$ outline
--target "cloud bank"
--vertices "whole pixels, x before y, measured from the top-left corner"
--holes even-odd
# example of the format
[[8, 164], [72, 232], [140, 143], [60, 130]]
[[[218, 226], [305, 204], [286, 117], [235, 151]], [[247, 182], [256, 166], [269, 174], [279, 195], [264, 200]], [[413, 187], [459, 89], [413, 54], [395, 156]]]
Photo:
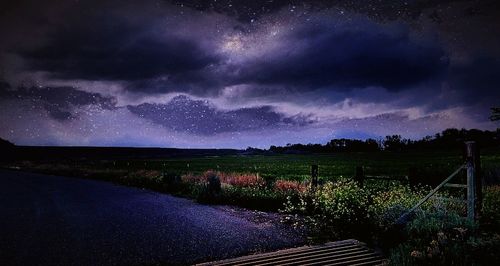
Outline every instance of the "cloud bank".
[[[427, 14], [440, 9], [434, 5], [400, 6], [401, 16], [384, 3], [367, 10], [355, 0], [352, 6], [322, 1], [290, 5], [282, 1], [245, 5], [237, 1], [231, 9], [225, 4], [169, 1], [146, 1], [139, 5], [134, 1], [110, 1], [71, 3], [56, 1], [43, 5], [34, 1], [3, 4], [4, 15], [0, 22], [0, 34], [6, 37], [0, 45], [0, 102], [2, 106], [0, 136], [20, 144], [220, 147], [266, 146], [291, 142], [324, 142], [333, 137], [379, 137], [392, 133], [417, 138], [451, 127], [491, 129], [498, 126], [488, 121], [489, 108], [497, 104], [500, 98], [499, 55], [491, 44], [500, 41], [492, 35], [485, 46], [471, 38], [472, 34], [457, 21], [455, 26]], [[475, 5], [466, 1], [460, 4], [446, 2], [453, 14], [463, 12], [472, 7], [485, 9], [483, 15], [467, 14], [463, 22], [489, 26], [494, 18], [487, 4]], [[450, 42], [450, 35], [455, 33], [452, 26], [463, 29], [460, 42]], [[468, 50], [459, 49], [460, 45], [467, 45]]]

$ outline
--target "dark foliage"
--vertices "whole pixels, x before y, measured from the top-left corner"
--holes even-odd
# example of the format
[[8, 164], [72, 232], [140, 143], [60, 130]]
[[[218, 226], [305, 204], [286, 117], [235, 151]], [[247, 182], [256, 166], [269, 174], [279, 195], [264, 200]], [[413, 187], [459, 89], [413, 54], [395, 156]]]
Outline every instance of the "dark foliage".
[[382, 140], [369, 139], [365, 140], [347, 139], [333, 139], [324, 145], [318, 144], [288, 144], [285, 146], [270, 146], [269, 151], [277, 153], [324, 153], [347, 152], [362, 152], [385, 151], [394, 151], [398, 152], [412, 150], [428, 150], [451, 149], [458, 149], [462, 148], [465, 141], [476, 141], [480, 147], [493, 147], [500, 146], [500, 129], [493, 131], [483, 131], [475, 129], [469, 129], [471, 130], [450, 128], [443, 131], [432, 136], [427, 136], [419, 140], [404, 139], [399, 135], [395, 135], [387, 136]]
[[490, 118], [492, 121], [496, 121], [500, 120], [500, 107], [493, 107], [492, 109], [491, 107], [492, 112], [492, 116], [491, 114]]
[[15, 146], [14, 144], [6, 140], [0, 138], [0, 147], [3, 148], [11, 148]]
[[0, 161], [9, 161], [13, 156], [13, 150], [14, 150], [16, 146], [12, 143], [6, 140], [0, 138]]

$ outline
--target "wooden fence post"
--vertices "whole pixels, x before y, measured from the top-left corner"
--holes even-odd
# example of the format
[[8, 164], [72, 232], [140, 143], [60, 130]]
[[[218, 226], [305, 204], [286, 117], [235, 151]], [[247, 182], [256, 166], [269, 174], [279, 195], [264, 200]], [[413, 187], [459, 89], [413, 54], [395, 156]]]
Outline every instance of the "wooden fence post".
[[311, 187], [316, 188], [318, 184], [318, 165], [311, 165]]
[[480, 214], [482, 197], [482, 182], [480, 176], [480, 162], [479, 151], [475, 142], [473, 141], [464, 142], [466, 146], [467, 182], [467, 217], [471, 220], [477, 219]]
[[360, 187], [363, 187], [364, 180], [364, 176], [363, 167], [361, 166], [357, 166], [356, 169], [355, 176], [354, 180], [358, 183]]

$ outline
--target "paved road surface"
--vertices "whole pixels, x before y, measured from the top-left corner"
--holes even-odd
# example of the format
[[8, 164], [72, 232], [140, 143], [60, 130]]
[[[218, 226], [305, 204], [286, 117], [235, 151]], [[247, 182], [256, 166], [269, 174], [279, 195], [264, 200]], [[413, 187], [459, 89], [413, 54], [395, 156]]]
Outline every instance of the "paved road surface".
[[187, 264], [237, 256], [257, 251], [272, 250], [297, 245], [303, 241], [299, 234], [275, 223], [263, 222], [255, 222], [252, 212], [236, 211], [231, 208], [200, 205], [189, 200], [144, 190], [120, 186], [104, 182], [3, 170], [0, 170], [0, 265], [124, 265]]

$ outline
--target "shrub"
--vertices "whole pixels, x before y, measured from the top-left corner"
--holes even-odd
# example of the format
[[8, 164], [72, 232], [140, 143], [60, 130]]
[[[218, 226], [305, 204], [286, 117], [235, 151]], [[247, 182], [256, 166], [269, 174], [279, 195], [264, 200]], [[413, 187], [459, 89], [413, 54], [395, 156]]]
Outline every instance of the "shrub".
[[257, 174], [249, 173], [227, 173], [216, 171], [209, 170], [200, 175], [195, 175], [191, 173], [182, 176], [182, 181], [188, 183], [207, 183], [210, 177], [217, 176], [222, 184], [227, 184], [232, 186], [241, 187], [262, 187], [265, 185], [265, 181]]
[[276, 180], [276, 175], [264, 174], [259, 175], [262, 177], [265, 183], [267, 189], [271, 189], [274, 188]]
[[266, 211], [275, 211], [282, 207], [286, 199], [285, 195], [274, 190], [266, 189], [267, 188], [249, 187], [223, 186], [222, 191], [222, 199], [224, 203], [236, 205], [257, 210]]
[[389, 265], [401, 266], [408, 265], [414, 265], [416, 260], [424, 256], [421, 252], [414, 250], [414, 249], [411, 244], [407, 243], [402, 243], [396, 247], [391, 250], [388, 257], [389, 261]]
[[189, 173], [181, 176], [181, 181], [185, 183], [204, 183], [206, 182], [206, 178], [204, 176], [196, 175], [192, 174], [194, 173]]
[[196, 197], [199, 202], [217, 204], [222, 202], [221, 195], [221, 184], [220, 179], [217, 172], [211, 171], [206, 171], [203, 175], [199, 180], [195, 189]]
[[482, 222], [488, 227], [497, 228], [500, 226], [500, 184], [495, 186], [490, 186], [485, 188], [483, 194]]
[[331, 219], [341, 221], [344, 223], [357, 223], [366, 221], [369, 217], [368, 212], [368, 208], [370, 204], [368, 193], [357, 185], [354, 181], [342, 181], [338, 182], [325, 184], [322, 188], [317, 191], [316, 194], [318, 202], [326, 215]]
[[369, 229], [364, 225], [367, 225], [370, 217], [368, 210], [370, 203], [369, 194], [361, 188], [353, 181], [339, 181], [334, 183], [329, 182], [315, 190], [307, 190], [295, 196], [288, 196], [283, 212], [291, 214], [299, 214], [307, 216], [305, 221], [318, 237], [323, 238], [327, 238], [331, 237], [338, 238], [347, 235], [361, 235], [366, 231], [360, 232], [360, 228]]
[[281, 180], [277, 180], [276, 182], [275, 180], [274, 186], [276, 190], [281, 192], [288, 193], [292, 192], [293, 193], [305, 192], [307, 190], [307, 186], [306, 185], [302, 183], [297, 181]]
[[130, 186], [135, 186], [145, 188], [157, 189], [161, 186], [162, 180], [162, 176], [159, 171], [151, 170], [139, 170], [137, 171], [131, 172], [126, 175], [122, 176], [119, 181], [121, 183]]
[[221, 185], [220, 178], [216, 172], [206, 172], [205, 175], [207, 182], [208, 193], [211, 195], [215, 195], [220, 193], [221, 191]]
[[402, 185], [391, 188], [390, 190], [377, 192], [373, 197], [372, 205], [370, 207], [370, 212], [373, 216], [375, 224], [385, 229], [387, 229], [395, 223], [398, 218], [416, 204], [425, 196], [425, 192], [420, 189], [411, 189], [407, 186], [400, 186]]
[[[378, 227], [382, 227], [383, 230], [391, 228], [400, 216], [408, 211], [430, 192], [430, 187], [415, 187], [411, 188], [407, 186], [400, 185], [392, 187], [388, 190], [375, 192], [373, 196], [373, 202], [369, 212], [373, 214], [374, 221]], [[420, 207], [419, 211], [427, 211], [433, 213], [438, 213], [443, 215], [450, 214], [465, 214], [464, 209], [466, 205], [455, 198], [445, 191], [437, 193], [422, 205]]]
[[481, 265], [487, 265], [496, 264], [491, 262], [496, 262], [500, 261], [500, 252], [498, 252], [500, 249], [500, 236], [497, 231], [497, 233], [490, 234], [492, 233], [482, 234], [478, 237], [471, 237], [467, 242], [470, 254], [472, 254], [474, 264]]
[[221, 179], [221, 182], [227, 184], [238, 187], [261, 187], [265, 185], [265, 183], [264, 179], [259, 176], [259, 174], [247, 173], [231, 173], [217, 172], [217, 173]]
[[391, 264], [396, 265], [469, 265], [472, 260], [468, 251], [470, 246], [469, 242], [477, 227], [476, 225], [465, 218], [454, 214], [448, 214], [424, 212], [419, 212], [414, 220], [406, 225], [405, 231], [407, 235], [407, 241], [399, 245], [391, 250], [390, 255]]
[[188, 174], [182, 176], [182, 183], [189, 185], [191, 195], [200, 202], [214, 204], [231, 204], [254, 209], [270, 211], [276, 211], [282, 206], [285, 201], [285, 194], [279, 191], [266, 188], [265, 182], [258, 174], [242, 173], [226, 173], [208, 170], [201, 175]]

